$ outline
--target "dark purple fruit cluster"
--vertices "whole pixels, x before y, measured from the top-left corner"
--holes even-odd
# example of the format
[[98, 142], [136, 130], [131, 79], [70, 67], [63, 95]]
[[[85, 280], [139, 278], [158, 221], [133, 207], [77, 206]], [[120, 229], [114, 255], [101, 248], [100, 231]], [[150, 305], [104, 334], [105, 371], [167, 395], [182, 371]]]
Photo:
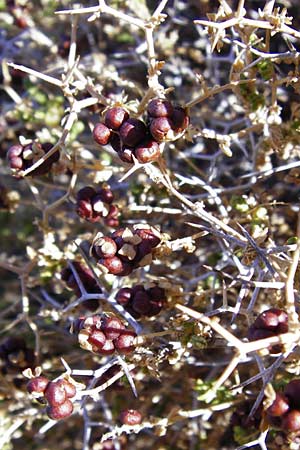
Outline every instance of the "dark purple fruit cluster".
[[[53, 147], [51, 143], [46, 143], [42, 144], [35, 142], [30, 143], [30, 144], [23, 146], [19, 144], [14, 145], [8, 149], [7, 156], [8, 161], [11, 169], [13, 170], [13, 174], [18, 177], [20, 176], [20, 172], [28, 169], [37, 161], [47, 153]], [[30, 176], [39, 176], [47, 174], [51, 169], [53, 164], [59, 160], [60, 154], [58, 149], [44, 162], [30, 173]]]
[[[288, 332], [288, 317], [287, 313], [283, 310], [276, 308], [272, 308], [265, 311], [258, 316], [254, 322], [250, 327], [248, 333], [248, 339], [251, 341], [262, 339], [269, 337], [276, 336], [280, 334]], [[282, 351], [282, 345], [275, 345], [270, 348], [271, 353], [278, 353]]]
[[300, 379], [294, 379], [287, 384], [285, 388], [283, 393], [277, 392], [275, 399], [270, 407], [266, 411], [267, 415], [267, 419], [270, 425], [283, 431], [288, 432], [300, 432]]
[[[73, 265], [84, 287], [89, 294], [99, 294], [102, 292], [97, 283], [94, 277], [93, 271], [79, 262], [75, 261], [74, 260]], [[71, 268], [67, 267], [61, 271], [61, 279], [66, 282], [67, 287], [72, 290], [77, 297], [81, 297], [81, 292]], [[99, 306], [99, 301], [96, 299], [90, 299], [84, 301], [81, 305], [94, 312]]]
[[85, 318], [79, 318], [73, 325], [73, 331], [77, 333], [80, 346], [85, 349], [94, 353], [107, 356], [107, 355], [111, 355], [116, 351], [125, 354], [132, 352], [135, 347], [136, 332], [127, 329], [122, 321], [117, 316], [99, 315], [95, 315]]
[[76, 388], [74, 384], [64, 378], [57, 381], [51, 381], [47, 378], [43, 376], [37, 376], [30, 380], [27, 385], [27, 391], [35, 396], [42, 401], [45, 400], [48, 404], [46, 411], [49, 418], [53, 420], [59, 420], [67, 417], [71, 415], [73, 411], [73, 402], [69, 399], [75, 397], [76, 393]]
[[176, 139], [189, 125], [189, 118], [185, 109], [181, 107], [172, 105], [172, 103], [166, 100], [157, 98], [159, 99], [154, 99], [149, 102], [147, 110], [150, 121], [150, 132], [153, 138], [158, 142], [171, 141]]
[[138, 410], [132, 409], [126, 409], [120, 413], [119, 419], [122, 424], [131, 426], [138, 425], [142, 422], [142, 415]]
[[147, 110], [147, 124], [138, 119], [129, 117], [128, 111], [121, 107], [114, 107], [107, 110], [104, 120], [104, 123], [100, 122], [95, 125], [93, 132], [93, 137], [96, 142], [101, 145], [105, 145], [110, 144], [113, 149], [117, 152], [120, 159], [125, 162], [129, 163], [133, 163], [133, 156], [142, 164], [156, 161], [160, 155], [160, 142], [176, 140], [187, 127], [189, 123], [189, 118], [186, 112], [183, 108], [173, 106], [171, 102], [161, 99], [154, 99], [149, 102]]
[[146, 289], [141, 285], [137, 285], [131, 288], [127, 287], [121, 288], [116, 295], [116, 300], [134, 317], [138, 319], [143, 316], [151, 317], [156, 315], [160, 312], [163, 307], [166, 297], [165, 290], [158, 286], [154, 286]]
[[76, 208], [77, 214], [84, 219], [90, 222], [94, 223], [103, 219], [104, 223], [108, 226], [113, 227], [119, 227], [119, 222], [118, 218], [119, 214], [118, 206], [112, 204], [114, 196], [110, 188], [107, 187], [96, 190], [90, 186], [86, 186], [78, 191], [76, 201], [77, 199]]
[[92, 248], [92, 254], [97, 260], [97, 264], [102, 268], [104, 272], [120, 276], [125, 276], [130, 274], [134, 269], [148, 265], [152, 262], [152, 251], [161, 241], [160, 233], [154, 228], [143, 224], [141, 225], [134, 225], [133, 228], [122, 228], [112, 233], [110, 237], [104, 236], [98, 237], [94, 240]]

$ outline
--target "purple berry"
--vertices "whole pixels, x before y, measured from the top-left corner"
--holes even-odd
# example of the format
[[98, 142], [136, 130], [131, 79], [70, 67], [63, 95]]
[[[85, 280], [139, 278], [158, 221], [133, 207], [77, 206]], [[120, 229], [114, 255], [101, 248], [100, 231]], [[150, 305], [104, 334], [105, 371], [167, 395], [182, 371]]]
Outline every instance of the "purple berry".
[[181, 132], [187, 128], [189, 124], [189, 118], [184, 109], [180, 107], [175, 107], [173, 112], [171, 116], [171, 120], [172, 128], [176, 133], [180, 133]]
[[150, 229], [139, 228], [135, 230], [136, 234], [142, 238], [144, 240], [142, 241], [147, 241], [151, 246], [152, 247], [156, 247], [160, 242], [160, 238]]
[[144, 139], [147, 133], [147, 129], [144, 123], [137, 119], [133, 118], [129, 118], [128, 120], [123, 123], [119, 131], [121, 139], [124, 145], [131, 147], [134, 147], [140, 142]]
[[171, 125], [172, 125], [170, 119], [166, 117], [160, 117], [152, 120], [150, 126], [150, 130], [151, 134], [153, 137], [157, 142], [161, 142], [167, 139], [168, 138], [168, 134], [172, 128]]
[[55, 420], [59, 420], [67, 417], [71, 415], [73, 411], [73, 404], [71, 401], [67, 399], [64, 403], [55, 406], [53, 405], [47, 407], [47, 414], [50, 419]]
[[132, 164], [133, 162], [133, 153], [134, 153], [133, 149], [127, 148], [125, 146], [125, 148], [119, 151], [118, 150], [118, 155], [121, 160], [122, 161], [126, 163]]
[[47, 387], [49, 383], [49, 379], [43, 376], [39, 376], [29, 380], [29, 381], [27, 384], [27, 391], [30, 393], [43, 393]]
[[161, 99], [154, 99], [149, 102], [148, 106], [147, 111], [150, 116], [155, 118], [171, 116], [173, 112], [173, 107], [171, 103], [169, 101]]
[[271, 406], [267, 409], [267, 413], [268, 415], [278, 417], [276, 416], [281, 416], [286, 413], [289, 409], [289, 405], [288, 398], [284, 395], [280, 393], [276, 393], [276, 396], [274, 401]]
[[123, 411], [122, 411], [120, 415], [120, 420], [122, 424], [129, 425], [131, 426], [140, 424], [142, 420], [142, 416], [140, 412], [136, 410], [132, 409], [128, 409]]
[[116, 297], [117, 302], [122, 305], [125, 306], [128, 304], [132, 297], [132, 292], [133, 292], [131, 288], [126, 287], [120, 289], [117, 294]]
[[116, 317], [105, 317], [102, 322], [101, 329], [104, 333], [107, 339], [113, 340], [118, 338], [123, 330], [125, 329], [125, 327], [121, 320]]
[[146, 314], [146, 315], [150, 312], [151, 308], [150, 301], [149, 303], [149, 298], [146, 292], [137, 292], [133, 299], [132, 298], [131, 306], [135, 311], [142, 315]]
[[134, 332], [129, 330], [125, 330], [114, 342], [115, 349], [124, 354], [131, 353], [135, 348], [135, 343], [136, 333]]
[[97, 123], [94, 128], [93, 131], [93, 137], [96, 143], [100, 144], [101, 145], [107, 145], [109, 142], [111, 136], [111, 132], [109, 128], [102, 123]]
[[138, 145], [135, 150], [134, 153], [138, 161], [142, 164], [143, 164], [155, 161], [160, 157], [160, 149], [159, 145], [156, 141], [152, 140], [150, 140]]
[[105, 116], [105, 125], [109, 128], [114, 129], [112, 130], [117, 130], [120, 128], [124, 121], [125, 121], [129, 118], [129, 114], [128, 113], [124, 108], [120, 107], [115, 107], [108, 109]]
[[112, 238], [108, 237], [101, 237], [94, 247], [94, 251], [96, 255], [100, 258], [111, 258], [115, 256], [117, 251], [117, 246], [115, 242]]
[[300, 411], [296, 410], [291, 410], [282, 418], [282, 422], [281, 425], [282, 429], [290, 432], [299, 431], [300, 429]]
[[100, 349], [104, 346], [106, 341], [106, 337], [104, 333], [101, 331], [96, 329], [92, 331], [88, 339], [88, 342], [99, 349]]
[[107, 339], [103, 347], [98, 349], [97, 352], [98, 353], [106, 356], [111, 355], [115, 352], [115, 348], [114, 344], [112, 340]]
[[63, 384], [58, 381], [56, 382], [49, 382], [49, 383], [44, 393], [44, 395], [46, 399], [51, 406], [57, 406], [63, 404], [66, 400], [67, 398], [65, 390]]

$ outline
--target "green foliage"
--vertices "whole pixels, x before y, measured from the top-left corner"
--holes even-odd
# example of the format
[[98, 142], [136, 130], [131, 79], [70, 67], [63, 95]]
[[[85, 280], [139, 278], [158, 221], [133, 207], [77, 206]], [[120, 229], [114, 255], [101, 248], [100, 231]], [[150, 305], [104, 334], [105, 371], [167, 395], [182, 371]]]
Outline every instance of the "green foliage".
[[[230, 402], [234, 400], [235, 396], [230, 390], [223, 385], [216, 390], [216, 395], [214, 399], [210, 401], [209, 402], [210, 405], [218, 405], [226, 402]], [[215, 380], [205, 381], [201, 379], [197, 379], [195, 387], [196, 392], [199, 393], [197, 397], [200, 401], [204, 399], [206, 402], [206, 397], [208, 392], [212, 390], [214, 387]]]

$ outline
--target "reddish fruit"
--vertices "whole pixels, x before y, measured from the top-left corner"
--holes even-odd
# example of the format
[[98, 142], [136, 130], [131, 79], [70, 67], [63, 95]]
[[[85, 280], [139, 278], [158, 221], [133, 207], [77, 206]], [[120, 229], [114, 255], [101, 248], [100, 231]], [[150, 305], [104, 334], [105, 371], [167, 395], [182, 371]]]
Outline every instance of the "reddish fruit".
[[109, 273], [116, 275], [121, 275], [119, 274], [123, 273], [125, 267], [123, 261], [117, 256], [111, 256], [113, 257], [101, 258], [99, 259], [98, 264], [102, 265], [107, 269]]
[[112, 238], [108, 237], [101, 237], [97, 243], [94, 247], [94, 250], [97, 256], [101, 258], [110, 258], [114, 257], [117, 251], [117, 246], [115, 242]]
[[277, 331], [279, 324], [284, 325], [287, 327], [288, 321], [288, 317], [286, 312], [282, 310], [274, 308], [267, 310], [260, 314], [256, 319], [253, 325], [257, 328], [263, 328], [275, 331]]
[[105, 125], [110, 128], [114, 130], [118, 130], [120, 128], [124, 121], [125, 121], [129, 118], [129, 114], [128, 113], [124, 108], [120, 107], [114, 107], [109, 109], [106, 113], [105, 118]]
[[122, 333], [114, 342], [115, 349], [122, 353], [126, 354], [127, 353], [131, 353], [135, 348], [135, 343], [136, 333], [132, 331], [128, 330], [127, 330], [123, 332]]
[[118, 292], [116, 296], [116, 299], [118, 303], [124, 306], [128, 304], [132, 297], [132, 289], [127, 287], [123, 288], [121, 288]]
[[93, 330], [90, 335], [88, 341], [91, 344], [95, 346], [99, 349], [103, 348], [103, 345], [104, 347], [106, 341], [106, 337], [104, 333], [102, 331], [98, 330]]
[[133, 149], [127, 148], [125, 146], [125, 148], [117, 152], [119, 157], [122, 161], [130, 164], [133, 163]]
[[131, 303], [131, 307], [137, 312], [142, 315], [147, 314], [150, 312], [151, 306], [149, 300], [149, 298], [146, 292], [138, 292], [134, 297]]
[[143, 143], [144, 144], [139, 144], [139, 146], [135, 149], [134, 153], [138, 161], [142, 164], [143, 164], [156, 161], [160, 156], [160, 149], [159, 145], [156, 141], [152, 140], [151, 140]]
[[271, 416], [275, 416], [275, 417], [284, 415], [289, 409], [289, 405], [288, 398], [282, 394], [280, 393], [276, 393], [276, 396], [274, 401], [271, 406], [267, 409], [267, 414]]
[[281, 425], [283, 430], [292, 431], [290, 432], [299, 431], [300, 429], [300, 411], [296, 410], [291, 410], [282, 418], [282, 422]]
[[67, 417], [71, 415], [73, 411], [73, 404], [68, 398], [65, 402], [59, 405], [55, 406], [52, 405], [47, 407], [47, 414], [50, 419], [55, 420], [59, 420]]
[[44, 395], [46, 399], [51, 406], [57, 406], [63, 404], [66, 400], [67, 399], [66, 392], [63, 385], [60, 381], [55, 381], [57, 382], [49, 382], [49, 383], [44, 393]]
[[129, 410], [122, 411], [120, 415], [120, 420], [122, 424], [129, 425], [131, 426], [140, 424], [142, 421], [142, 416], [140, 412], [136, 410], [132, 409], [127, 409]]
[[110, 129], [103, 124], [101, 123], [97, 123], [94, 128], [93, 131], [93, 137], [96, 143], [97, 143], [101, 145], [107, 145], [109, 142], [111, 136], [111, 132]]
[[148, 114], [154, 118], [171, 116], [173, 112], [173, 107], [171, 103], [169, 101], [161, 99], [154, 99], [149, 102], [147, 109]]
[[119, 226], [119, 221], [118, 219], [110, 218], [105, 218], [104, 221], [105, 225], [109, 226], [107, 227], [115, 228]]
[[92, 222], [98, 220], [98, 216], [95, 216], [94, 214], [93, 207], [90, 200], [79, 200], [78, 202], [77, 200], [76, 210], [77, 214], [82, 218]]
[[116, 219], [119, 215], [119, 208], [115, 205], [110, 205], [110, 208], [107, 216], [106, 219]]
[[[73, 261], [73, 265], [79, 277], [87, 292], [92, 293], [101, 293], [101, 289], [99, 287], [93, 274], [92, 270], [85, 266], [81, 263], [77, 261]], [[81, 296], [81, 292], [71, 268], [67, 267], [61, 271], [61, 277], [66, 283], [68, 288], [72, 289], [77, 296]]]
[[150, 129], [151, 134], [153, 137], [157, 142], [161, 142], [165, 140], [166, 139], [169, 132], [172, 128], [170, 119], [166, 117], [161, 117], [151, 120]]
[[[19, 144], [13, 146], [8, 150], [7, 154], [7, 158], [9, 162], [11, 168], [17, 170], [15, 171], [29, 169], [35, 162], [47, 153], [52, 148], [52, 144], [48, 143], [41, 144], [36, 142], [34, 144], [33, 142], [23, 147], [23, 146]], [[56, 150], [51, 156], [38, 167], [30, 173], [30, 176], [44, 175], [50, 171], [53, 164], [58, 161], [60, 155], [59, 150]]]
[[139, 228], [135, 230], [136, 234], [142, 238], [144, 240], [142, 241], [147, 241], [151, 246], [152, 247], [156, 247], [160, 242], [160, 238], [150, 229]]
[[110, 355], [114, 353], [115, 351], [115, 347], [113, 341], [107, 339], [103, 347], [102, 348], [97, 350], [97, 354], [98, 353], [102, 355]]
[[101, 329], [104, 333], [107, 339], [113, 340], [118, 338], [123, 330], [126, 328], [119, 318], [115, 317], [105, 317], [102, 322], [101, 327]]
[[7, 157], [10, 161], [11, 158], [17, 157], [21, 155], [23, 151], [23, 146], [19, 144], [16, 144], [9, 148], [9, 149], [7, 153]]
[[133, 296], [137, 294], [136, 293], [141, 291], [144, 292], [145, 292], [145, 289], [143, 285], [136, 285], [132, 287], [132, 292]]
[[172, 114], [171, 119], [172, 128], [176, 133], [180, 133], [181, 132], [187, 128], [189, 124], [189, 118], [184, 109], [180, 107], [175, 107]]
[[145, 125], [142, 121], [133, 118], [129, 118], [128, 120], [123, 123], [119, 131], [121, 139], [124, 145], [131, 147], [134, 147], [140, 142], [144, 139], [147, 133], [147, 129]]
[[76, 386], [72, 383], [66, 379], [65, 379], [60, 380], [60, 381], [65, 390], [67, 398], [73, 398], [76, 394]]
[[43, 376], [39, 376], [29, 380], [29, 381], [27, 384], [27, 391], [30, 393], [43, 393], [47, 387], [49, 383], [49, 379]]

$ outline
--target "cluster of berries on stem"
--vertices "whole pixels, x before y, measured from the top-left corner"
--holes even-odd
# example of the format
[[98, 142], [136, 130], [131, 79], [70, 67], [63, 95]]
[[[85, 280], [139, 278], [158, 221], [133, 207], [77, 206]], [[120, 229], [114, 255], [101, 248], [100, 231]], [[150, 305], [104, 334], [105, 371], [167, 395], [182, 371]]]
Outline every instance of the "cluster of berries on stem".
[[[280, 334], [288, 332], [288, 317], [287, 313], [283, 310], [276, 308], [272, 308], [265, 311], [258, 316], [254, 322], [250, 327], [248, 333], [248, 339], [251, 341], [257, 340], [279, 335]], [[282, 345], [273, 345], [270, 350], [273, 354], [282, 352]]]
[[46, 401], [48, 405], [46, 410], [49, 418], [53, 420], [59, 420], [67, 417], [71, 415], [73, 411], [73, 404], [71, 400], [76, 394], [76, 389], [75, 385], [66, 379], [60, 379], [56, 381], [50, 381], [47, 377], [41, 376], [31, 378], [27, 385], [27, 391], [42, 402]]
[[180, 137], [187, 127], [189, 123], [189, 118], [184, 108], [177, 106], [173, 106], [172, 103], [163, 99], [157, 98], [150, 101], [148, 105], [146, 123], [141, 120], [130, 117], [128, 112], [123, 108], [118, 106], [107, 109], [104, 119], [104, 123], [100, 122], [96, 124], [93, 130], [93, 137], [96, 142], [101, 145], [105, 145], [110, 144], [112, 148], [116, 151], [120, 159], [127, 163], [134, 163], [134, 156], [139, 163], [143, 164], [156, 161], [161, 155], [160, 143], [167, 141], [172, 141]]
[[152, 253], [154, 248], [159, 245], [161, 239], [160, 234], [155, 228], [142, 224], [138, 224], [130, 228], [122, 228], [115, 231], [109, 236], [97, 236], [93, 243], [91, 250], [92, 255], [97, 259], [97, 263], [105, 273], [109, 273], [120, 276], [125, 276], [130, 274], [134, 269], [148, 265], [152, 262]]
[[[21, 172], [28, 169], [36, 162], [47, 153], [49, 152], [52, 147], [52, 143], [47, 143], [41, 144], [37, 142], [32, 142], [26, 145], [16, 144], [9, 148], [7, 154], [7, 158], [11, 169], [12, 169], [14, 176], [19, 177], [21, 176]], [[60, 154], [59, 150], [57, 150], [49, 157], [39, 166], [30, 172], [30, 176], [39, 176], [44, 175], [51, 171], [52, 165], [59, 160]]]
[[143, 316], [150, 317], [157, 315], [163, 307], [166, 297], [165, 290], [157, 285], [153, 285], [153, 287], [146, 289], [141, 285], [137, 285], [133, 287], [124, 287], [119, 290], [116, 295], [116, 299], [118, 303], [122, 305], [131, 315], [137, 319]]
[[266, 410], [268, 423], [273, 427], [280, 429], [286, 432], [300, 432], [300, 379], [294, 379], [286, 385], [283, 393], [277, 391], [275, 399], [269, 408]]
[[117, 352], [125, 354], [130, 353], [134, 350], [136, 334], [135, 332], [127, 329], [124, 324], [118, 317], [111, 315], [95, 315], [86, 318], [84, 317], [77, 319], [74, 323], [72, 329], [73, 332], [78, 333], [78, 340], [81, 347], [94, 353], [106, 356], [111, 355], [117, 351]]
[[114, 227], [119, 227], [119, 222], [118, 218], [119, 214], [119, 210], [117, 206], [112, 204], [114, 197], [113, 193], [109, 187], [103, 187], [97, 190], [90, 186], [86, 186], [77, 192], [76, 203], [76, 210], [78, 215], [82, 218], [92, 223], [98, 222], [102, 220], [107, 226]]

